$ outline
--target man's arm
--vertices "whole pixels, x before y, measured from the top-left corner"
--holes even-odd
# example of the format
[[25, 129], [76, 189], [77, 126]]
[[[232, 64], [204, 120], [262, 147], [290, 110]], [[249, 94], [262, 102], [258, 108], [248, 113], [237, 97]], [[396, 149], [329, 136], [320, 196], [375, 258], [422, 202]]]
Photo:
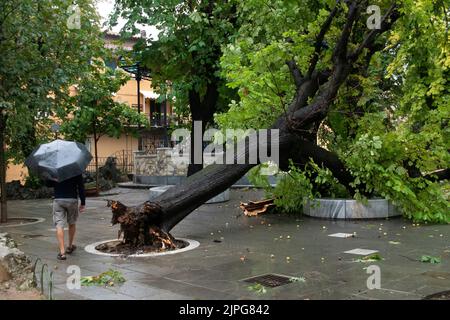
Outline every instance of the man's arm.
[[84, 207], [85, 205], [85, 191], [83, 179], [82, 175], [79, 175], [77, 183], [78, 189], [78, 194], [81, 201], [81, 206]]

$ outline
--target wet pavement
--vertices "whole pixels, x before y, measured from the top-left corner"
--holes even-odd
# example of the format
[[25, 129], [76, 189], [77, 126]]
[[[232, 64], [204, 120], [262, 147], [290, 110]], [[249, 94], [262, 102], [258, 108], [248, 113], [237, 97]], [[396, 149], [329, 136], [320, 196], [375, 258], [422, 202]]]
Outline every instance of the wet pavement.
[[[194, 250], [165, 256], [141, 258], [107, 257], [90, 254], [82, 249], [90, 243], [116, 238], [118, 227], [109, 227], [111, 214], [103, 199], [117, 199], [128, 205], [135, 205], [146, 200], [149, 191], [130, 189], [114, 189], [106, 196], [87, 199], [87, 211], [80, 216], [76, 241], [79, 249], [65, 261], [56, 261], [57, 245], [51, 218], [51, 200], [8, 201], [10, 217], [27, 216], [46, 218], [44, 222], [32, 225], [16, 227], [0, 227], [0, 232], [8, 232], [19, 244], [19, 248], [34, 260], [39, 257], [48, 264], [54, 275], [54, 298], [59, 300], [66, 299], [314, 299], [422, 299], [428, 295], [450, 289], [450, 225], [413, 225], [411, 221], [400, 218], [385, 220], [355, 221], [335, 221], [315, 219], [297, 215], [266, 214], [251, 218], [243, 216], [238, 206], [240, 201], [260, 199], [263, 195], [260, 191], [237, 189], [231, 191], [231, 200], [224, 203], [203, 205], [181, 222], [172, 232], [174, 236], [200, 241], [200, 246]], [[96, 275], [109, 269], [120, 271], [127, 281], [123, 284], [112, 287], [85, 287], [69, 290], [66, 283], [68, 277], [67, 268], [72, 265], [79, 265], [82, 276]], [[265, 293], [250, 289], [250, 284], [241, 280], [270, 273], [304, 278], [305, 282], [297, 280], [275, 288], [266, 288]], [[344, 253], [355, 249], [372, 250], [377, 252], [384, 260], [369, 262], [359, 262], [363, 255]], [[368, 289], [368, 284], [374, 284], [371, 264], [379, 267], [381, 284], [381, 289]], [[440, 257], [441, 263], [435, 264], [420, 262], [422, 255]], [[337, 233], [344, 233], [348, 235], [329, 236]]]

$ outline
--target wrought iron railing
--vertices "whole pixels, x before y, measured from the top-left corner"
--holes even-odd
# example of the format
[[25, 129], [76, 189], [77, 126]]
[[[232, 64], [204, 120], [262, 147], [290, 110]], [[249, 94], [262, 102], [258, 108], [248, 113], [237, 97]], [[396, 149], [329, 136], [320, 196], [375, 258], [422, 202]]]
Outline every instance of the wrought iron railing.
[[[53, 292], [53, 271], [50, 271], [48, 265], [42, 262], [41, 258], [37, 258], [32, 268], [33, 276], [33, 281], [40, 289], [41, 295], [47, 297], [47, 299], [52, 300], [54, 299]], [[40, 261], [40, 272], [38, 273], [37, 266]], [[39, 273], [39, 281], [38, 283], [38, 275]]]
[[[98, 164], [99, 168], [105, 165], [108, 158], [112, 157], [116, 159], [116, 166], [122, 173], [127, 174], [133, 173], [134, 169], [134, 165], [133, 150], [120, 150], [107, 157], [98, 157]], [[96, 168], [95, 165], [95, 159], [92, 159], [86, 170], [91, 173], [94, 173]]]

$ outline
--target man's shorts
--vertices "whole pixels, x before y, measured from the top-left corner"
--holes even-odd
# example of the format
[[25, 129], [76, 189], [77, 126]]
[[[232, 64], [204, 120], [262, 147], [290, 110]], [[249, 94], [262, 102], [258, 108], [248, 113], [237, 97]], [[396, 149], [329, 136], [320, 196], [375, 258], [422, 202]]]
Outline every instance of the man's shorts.
[[78, 216], [78, 199], [54, 199], [53, 204], [53, 220], [55, 227], [64, 228], [66, 220], [70, 226], [76, 223]]

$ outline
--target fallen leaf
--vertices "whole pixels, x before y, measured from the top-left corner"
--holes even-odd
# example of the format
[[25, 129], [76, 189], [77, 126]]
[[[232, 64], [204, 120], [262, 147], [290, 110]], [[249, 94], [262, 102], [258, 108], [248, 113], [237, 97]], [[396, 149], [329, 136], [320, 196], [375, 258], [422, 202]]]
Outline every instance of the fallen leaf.
[[372, 262], [384, 260], [378, 253], [374, 253], [374, 254], [366, 256], [360, 259], [355, 260], [355, 262]]
[[292, 282], [304, 282], [302, 283], [306, 282], [305, 278], [301, 277], [290, 277], [289, 281]]
[[422, 255], [420, 261], [426, 263], [437, 264], [441, 263], [441, 259], [437, 257], [426, 255]]

